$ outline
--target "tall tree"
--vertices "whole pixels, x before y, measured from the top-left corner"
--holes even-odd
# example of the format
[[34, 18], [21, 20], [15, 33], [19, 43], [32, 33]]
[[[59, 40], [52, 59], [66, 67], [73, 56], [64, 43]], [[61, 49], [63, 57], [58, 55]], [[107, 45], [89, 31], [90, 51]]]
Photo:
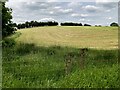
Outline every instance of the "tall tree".
[[2, 2], [2, 36], [3, 38], [7, 36], [12, 34], [13, 32], [14, 34], [15, 29], [13, 24], [11, 20], [12, 18], [12, 14], [11, 16], [12, 12], [12, 9], [11, 8], [7, 8], [5, 5], [5, 2]]

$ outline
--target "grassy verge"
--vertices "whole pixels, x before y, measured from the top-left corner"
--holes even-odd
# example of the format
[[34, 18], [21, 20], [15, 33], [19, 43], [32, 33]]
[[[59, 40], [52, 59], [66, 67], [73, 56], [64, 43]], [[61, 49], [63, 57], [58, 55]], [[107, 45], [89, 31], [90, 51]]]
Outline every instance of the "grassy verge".
[[[103, 87], [110, 88], [119, 87], [118, 68], [118, 50], [102, 50], [88, 49], [88, 51], [85, 57], [85, 69], [80, 69], [78, 63], [80, 59], [79, 52], [79, 48], [62, 47], [58, 46], [46, 47], [40, 47], [36, 46], [33, 44], [18, 44], [16, 45], [11, 47], [7, 47], [3, 48], [3, 88], [9, 87], [14, 88], [20, 88], [24, 87], [28, 88], [45, 88], [43, 87], [52, 88], [56, 88], [60, 87], [65, 88], [63, 87], [70, 88], [83, 88], [81, 87], [90, 88], [96, 88]], [[72, 59], [73, 63], [72, 64], [72, 70], [69, 75], [65, 76], [65, 62], [64, 62], [66, 53], [67, 54], [71, 52], [74, 56]]]

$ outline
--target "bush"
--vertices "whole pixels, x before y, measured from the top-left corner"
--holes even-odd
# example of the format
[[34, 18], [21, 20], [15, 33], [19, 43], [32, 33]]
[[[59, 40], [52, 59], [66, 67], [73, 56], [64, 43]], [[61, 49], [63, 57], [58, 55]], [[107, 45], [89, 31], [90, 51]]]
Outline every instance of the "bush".
[[3, 48], [6, 47], [11, 47], [15, 46], [16, 43], [14, 39], [9, 38], [5, 38], [2, 42], [2, 46]]
[[119, 26], [118, 23], [113, 22], [113, 23], [110, 24], [110, 26], [114, 26], [118, 27]]

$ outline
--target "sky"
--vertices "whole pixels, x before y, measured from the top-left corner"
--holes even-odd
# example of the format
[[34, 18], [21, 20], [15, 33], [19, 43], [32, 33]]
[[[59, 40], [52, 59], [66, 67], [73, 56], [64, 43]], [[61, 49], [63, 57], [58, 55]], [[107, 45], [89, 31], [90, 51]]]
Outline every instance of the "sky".
[[41, 22], [48, 21], [56, 21], [60, 23], [63, 22], [73, 22], [85, 24], [85, 23], [93, 25], [104, 25], [102, 26], [110, 25], [110, 23], [114, 22], [118, 22], [118, 0], [91, 0], [91, 2], [88, 0], [60, 0], [62, 1], [54, 0], [45, 0], [42, 2], [43, 0], [33, 0], [35, 1], [27, 0], [9, 0], [6, 4], [7, 7], [12, 8], [13, 12], [12, 13], [13, 19], [11, 20], [15, 23], [23, 23], [27, 21], [32, 21], [32, 20]]

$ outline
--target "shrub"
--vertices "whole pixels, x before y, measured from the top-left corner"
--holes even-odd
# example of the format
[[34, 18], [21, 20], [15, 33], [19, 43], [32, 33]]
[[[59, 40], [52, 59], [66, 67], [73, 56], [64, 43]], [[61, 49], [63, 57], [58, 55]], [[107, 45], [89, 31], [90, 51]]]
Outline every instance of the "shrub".
[[6, 47], [13, 47], [16, 43], [14, 39], [9, 38], [5, 38], [2, 42], [2, 46], [3, 48]]
[[110, 24], [110, 26], [114, 26], [118, 27], [119, 26], [118, 23], [113, 22], [113, 23]]
[[92, 25], [86, 24], [83, 25], [86, 26], [90, 26]]

